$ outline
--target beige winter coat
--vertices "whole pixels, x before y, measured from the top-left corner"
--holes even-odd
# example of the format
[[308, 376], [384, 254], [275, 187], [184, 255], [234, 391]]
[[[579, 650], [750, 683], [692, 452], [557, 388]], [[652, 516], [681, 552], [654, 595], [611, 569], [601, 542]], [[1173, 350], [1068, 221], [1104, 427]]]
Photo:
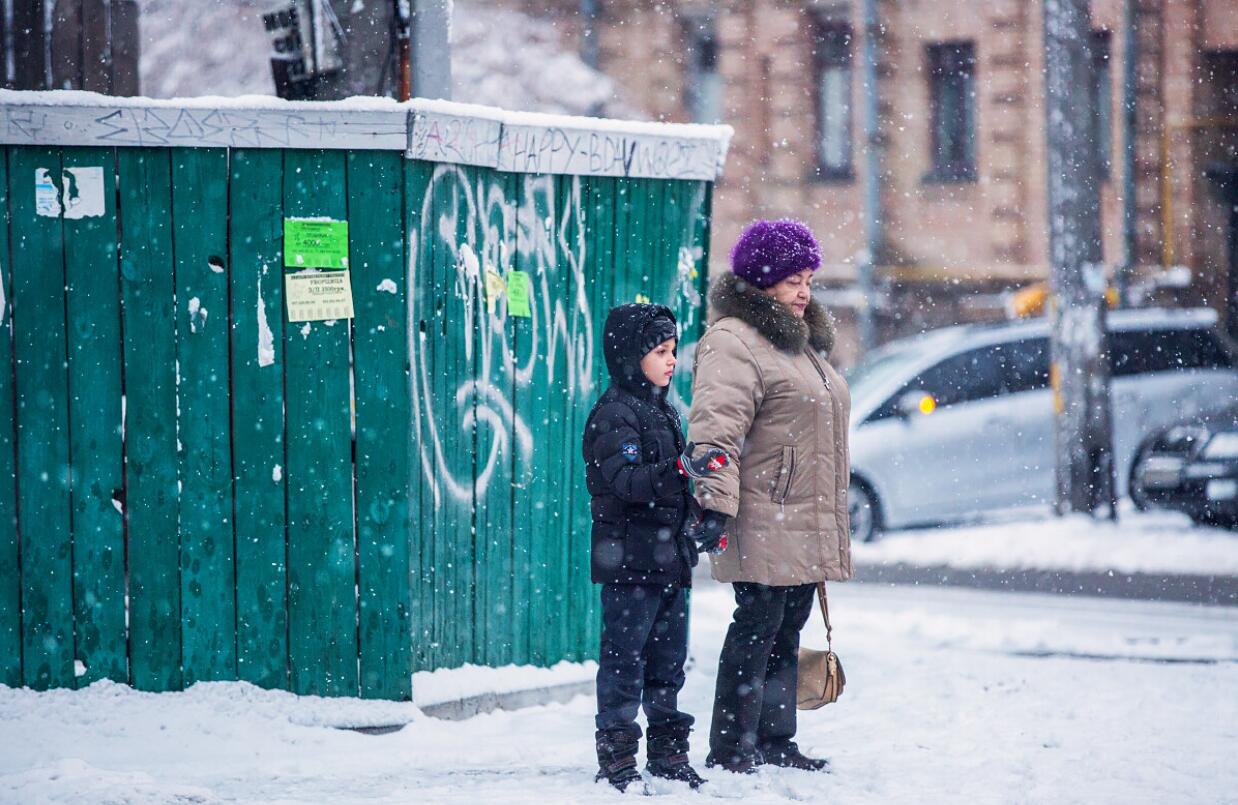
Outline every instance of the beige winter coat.
[[733, 517], [727, 526], [728, 546], [721, 555], [711, 557], [713, 578], [725, 582], [740, 581], [786, 586], [852, 577], [847, 499], [850, 470], [848, 444], [850, 397], [845, 381], [825, 358], [833, 344], [833, 329], [826, 311], [812, 301], [801, 320], [787, 307], [730, 274], [719, 281], [711, 295], [714, 320], [697, 346], [688, 434], [700, 450], [717, 445], [733, 459], [725, 468], [696, 481], [695, 494], [701, 506]]

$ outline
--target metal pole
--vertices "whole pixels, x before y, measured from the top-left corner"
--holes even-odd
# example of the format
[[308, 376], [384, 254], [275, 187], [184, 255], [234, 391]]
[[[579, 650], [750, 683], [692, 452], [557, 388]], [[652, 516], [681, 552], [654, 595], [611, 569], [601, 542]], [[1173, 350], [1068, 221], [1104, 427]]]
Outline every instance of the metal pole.
[[857, 280], [861, 297], [861, 305], [857, 312], [858, 333], [861, 353], [865, 353], [875, 347], [874, 309], [876, 305], [873, 276], [875, 264], [879, 257], [882, 242], [880, 196], [881, 174], [881, 158], [879, 136], [877, 63], [878, 59], [877, 39], [879, 32], [877, 13], [877, 0], [864, 0], [863, 11], [864, 44], [863, 61], [865, 156], [864, 183], [865, 248], [857, 265]]
[[1105, 348], [1105, 279], [1101, 240], [1098, 150], [1095, 141], [1094, 114], [1096, 87], [1088, 0], [1044, 0], [1045, 102], [1049, 255], [1054, 296], [1052, 307], [1051, 377], [1054, 395], [1056, 464], [1056, 508], [1059, 515], [1070, 511], [1095, 513], [1104, 505], [1114, 517], [1110, 370]]
[[1115, 279], [1119, 298], [1123, 306], [1127, 306], [1129, 288], [1134, 278], [1135, 267], [1138, 259], [1136, 180], [1137, 94], [1139, 53], [1138, 34], [1138, 0], [1126, 0], [1125, 9], [1123, 57], [1124, 61], [1122, 99], [1123, 156], [1123, 259]]
[[597, 0], [580, 0], [580, 14], [582, 22], [581, 53], [581, 59], [589, 67], [597, 69], [599, 65], [599, 56], [596, 29], [598, 10]]
[[451, 76], [449, 32], [450, 26], [451, 0], [414, 0], [411, 65], [413, 95], [424, 98], [451, 99]]
[[411, 70], [411, 0], [395, 0], [397, 51], [398, 87], [398, 100], [403, 101], [410, 100], [412, 93]]

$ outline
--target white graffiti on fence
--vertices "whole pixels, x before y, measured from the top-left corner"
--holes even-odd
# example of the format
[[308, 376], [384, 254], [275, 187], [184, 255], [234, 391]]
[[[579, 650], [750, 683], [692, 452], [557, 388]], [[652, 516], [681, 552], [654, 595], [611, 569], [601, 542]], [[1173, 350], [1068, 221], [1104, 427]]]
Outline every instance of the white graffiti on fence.
[[[422, 430], [418, 445], [421, 466], [439, 508], [444, 491], [461, 503], [486, 494], [500, 461], [511, 456], [513, 446], [526, 461], [532, 456], [534, 438], [527, 422], [513, 409], [509, 390], [495, 381], [507, 378], [514, 388], [527, 388], [536, 383], [550, 391], [558, 382], [570, 400], [593, 391], [593, 322], [585, 276], [586, 238], [579, 177], [571, 177], [565, 199], [556, 199], [554, 177], [525, 175], [510, 180], [522, 182], [519, 203], [508, 197], [501, 182], [472, 179], [459, 165], [436, 165], [410, 242], [408, 274], [414, 418]], [[502, 275], [517, 269], [528, 272], [532, 284], [527, 354], [523, 361], [516, 355], [504, 305], [489, 311], [485, 299], [487, 268]], [[477, 369], [447, 400], [436, 397], [430, 366], [432, 343], [443, 336], [462, 345], [464, 361]], [[424, 248], [433, 248], [435, 270], [454, 269], [453, 309], [461, 312], [460, 320], [444, 320], [446, 305], [433, 294], [420, 293], [419, 272], [427, 270], [418, 257]], [[477, 467], [458, 472], [439, 428], [456, 419], [461, 433], [489, 439], [488, 446], [476, 445]], [[560, 348], [566, 351], [566, 376], [555, 377]], [[571, 287], [570, 295], [555, 288]]]

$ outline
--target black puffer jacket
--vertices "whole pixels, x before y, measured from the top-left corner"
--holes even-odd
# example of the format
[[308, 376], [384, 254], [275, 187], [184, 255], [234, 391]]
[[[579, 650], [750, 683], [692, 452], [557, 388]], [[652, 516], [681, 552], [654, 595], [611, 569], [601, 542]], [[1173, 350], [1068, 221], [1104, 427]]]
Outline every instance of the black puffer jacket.
[[691, 568], [698, 562], [696, 548], [683, 533], [684, 520], [697, 505], [690, 496], [688, 482], [676, 465], [685, 444], [679, 414], [665, 399], [665, 390], [651, 385], [640, 370], [642, 331], [658, 317], [675, 318], [669, 309], [661, 305], [629, 304], [613, 309], [607, 319], [603, 347], [612, 383], [592, 409], [585, 426], [583, 446], [587, 486], [591, 496], [592, 532], [592, 579], [595, 583], [691, 585]]

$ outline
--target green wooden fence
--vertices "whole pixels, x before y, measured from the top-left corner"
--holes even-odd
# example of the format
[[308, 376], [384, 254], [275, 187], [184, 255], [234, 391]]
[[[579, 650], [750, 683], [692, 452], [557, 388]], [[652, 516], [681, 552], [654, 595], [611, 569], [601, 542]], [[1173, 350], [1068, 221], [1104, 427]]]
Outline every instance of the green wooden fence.
[[[701, 328], [712, 172], [726, 146], [713, 131], [643, 128], [630, 133], [471, 117], [442, 106], [351, 110], [280, 104], [256, 112], [103, 100], [68, 109], [37, 93], [0, 93], [0, 181], [7, 215], [0, 231], [0, 422], [0, 479], [0, 566], [0, 682], [11, 686], [72, 687], [107, 678], [148, 690], [176, 690], [200, 680], [241, 680], [300, 693], [408, 699], [412, 671], [464, 664], [547, 663], [594, 656], [597, 640], [596, 592], [588, 582], [588, 512], [578, 445], [584, 417], [606, 382], [600, 328], [609, 306], [643, 297], [671, 304], [681, 317], [687, 354]], [[348, 220], [354, 320], [289, 323], [284, 303], [283, 220], [295, 216]], [[487, 293], [487, 276], [530, 275], [530, 317], [510, 315], [507, 295]], [[73, 208], [69, 182], [84, 186], [102, 173], [101, 192], [81, 209]], [[583, 157], [562, 150], [577, 134], [593, 138]]]

